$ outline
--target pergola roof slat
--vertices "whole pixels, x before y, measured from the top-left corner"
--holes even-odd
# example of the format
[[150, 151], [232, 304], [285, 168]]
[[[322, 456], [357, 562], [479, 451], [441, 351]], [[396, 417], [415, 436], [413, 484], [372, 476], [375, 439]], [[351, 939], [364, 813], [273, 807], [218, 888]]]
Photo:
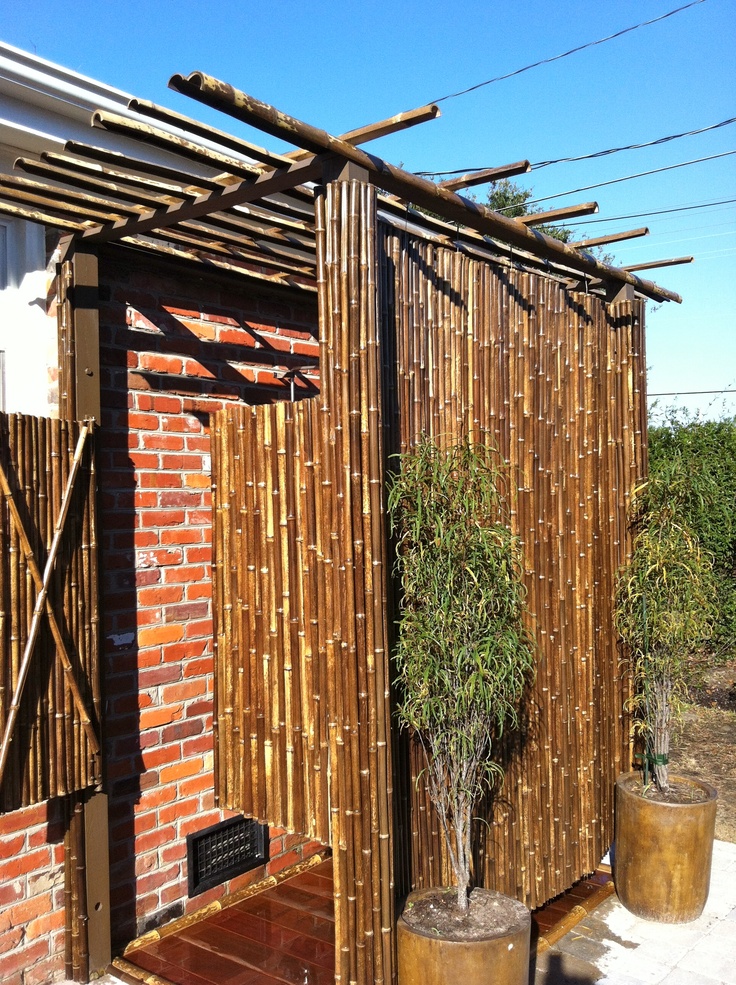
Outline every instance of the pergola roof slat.
[[128, 203], [114, 204], [106, 197], [100, 197], [76, 190], [13, 175], [0, 175], [0, 189], [14, 189], [32, 195], [38, 195], [47, 199], [57, 205], [67, 203], [72, 206], [79, 206], [92, 208], [108, 215], [138, 215], [142, 206]]
[[473, 201], [466, 199], [427, 180], [408, 173], [319, 129], [287, 115], [235, 88], [203, 73], [195, 72], [186, 77], [174, 75], [169, 83], [172, 88], [275, 136], [288, 140], [313, 153], [332, 153], [363, 168], [378, 187], [480, 232], [498, 238], [549, 260], [558, 261], [583, 274], [622, 284], [629, 284], [646, 297], [661, 296], [674, 301], [682, 301], [678, 295], [620, 268], [608, 265], [587, 254], [582, 254], [555, 238], [529, 228], [518, 220], [507, 218]]
[[448, 179], [438, 183], [441, 187], [451, 191], [461, 188], [474, 186], [479, 184], [490, 183], [532, 171], [531, 164], [527, 159], [515, 163], [465, 174], [459, 177]]
[[286, 155], [275, 153], [244, 140], [173, 111], [167, 109], [149, 101], [134, 98], [128, 101], [128, 108], [152, 119], [179, 128], [188, 134], [196, 136], [250, 158], [262, 165], [278, 168], [288, 165], [292, 160]]
[[116, 151], [85, 144], [77, 141], [67, 141], [64, 146], [65, 151], [78, 157], [83, 158], [145, 174], [150, 174], [163, 180], [169, 180], [182, 183], [187, 188], [198, 188], [202, 190], [213, 190], [221, 187], [223, 183], [215, 178], [198, 175], [178, 169], [147, 161]]
[[623, 269], [630, 271], [635, 271], [649, 269], [660, 268], [693, 263], [695, 258], [693, 255], [680, 257], [664, 259], [630, 265], [626, 265]]
[[518, 217], [519, 221], [528, 226], [534, 226], [542, 224], [594, 214], [599, 210], [598, 203], [594, 202], [589, 202], [576, 205], [562, 207], [542, 212], [534, 213]]
[[189, 187], [185, 187], [149, 177], [138, 176], [129, 171], [105, 168], [97, 164], [88, 162], [67, 154], [59, 154], [51, 152], [43, 152], [40, 157], [41, 161], [58, 168], [117, 185], [149, 192], [158, 197], [167, 196], [180, 199], [195, 198], [201, 193]]
[[[293, 260], [297, 260], [304, 265], [314, 267], [316, 262], [314, 251], [305, 250], [275, 238], [256, 236], [243, 230], [236, 233], [226, 231], [222, 228], [218, 230], [199, 225], [194, 222], [183, 222], [177, 228], [184, 230], [191, 234], [218, 241], [231, 247], [238, 248], [241, 244], [248, 247], [262, 249], [264, 253], [281, 256]], [[166, 234], [162, 229], [162, 235]]]
[[97, 242], [106, 242], [126, 236], [137, 236], [154, 230], [160, 230], [187, 220], [198, 218], [262, 197], [270, 192], [282, 191], [305, 181], [316, 180], [321, 176], [324, 161], [320, 158], [311, 158], [307, 161], [294, 163], [290, 167], [264, 173], [201, 196], [193, 201], [154, 210], [135, 218], [118, 222], [102, 229], [87, 230], [82, 237]]
[[310, 277], [314, 277], [314, 261], [310, 262], [308, 256], [303, 262], [299, 262], [299, 257], [289, 256], [268, 244], [262, 244], [247, 240], [236, 241], [207, 236], [205, 231], [199, 231], [187, 224], [182, 227], [168, 228], [164, 231], [153, 230], [145, 235], [188, 245], [204, 253], [217, 253], [234, 259], [239, 258], [254, 263], [288, 271]]
[[155, 208], [167, 203], [166, 198], [140, 189], [133, 191], [105, 178], [101, 172], [99, 177], [89, 177], [66, 168], [26, 158], [20, 158], [14, 163], [17, 169], [29, 174], [50, 179], [55, 182], [97, 193], [101, 193], [124, 202], [133, 203], [143, 209], [150, 207]]
[[49, 211], [49, 214], [57, 214], [63, 217], [67, 215], [74, 219], [84, 218], [98, 224], [125, 217], [122, 211], [113, 217], [109, 211], [109, 206], [104, 209], [78, 203], [72, 204], [60, 201], [47, 193], [41, 194], [20, 188], [5, 187], [2, 193], [2, 198], [19, 203], [31, 208], [42, 208]]
[[218, 153], [192, 141], [136, 120], [106, 111], [97, 110], [92, 116], [92, 126], [149, 143], [159, 148], [190, 159], [215, 169], [224, 170], [240, 178], [246, 178], [261, 173], [261, 169], [255, 165], [222, 153]]
[[593, 247], [645, 236], [649, 235], [649, 229], [645, 226], [638, 229], [616, 233], [606, 235], [581, 241], [569, 242], [568, 245], [574, 248], [584, 250]]
[[70, 232], [80, 231], [87, 228], [83, 223], [53, 215], [25, 206], [19, 206], [0, 200], [0, 214], [33, 222]]

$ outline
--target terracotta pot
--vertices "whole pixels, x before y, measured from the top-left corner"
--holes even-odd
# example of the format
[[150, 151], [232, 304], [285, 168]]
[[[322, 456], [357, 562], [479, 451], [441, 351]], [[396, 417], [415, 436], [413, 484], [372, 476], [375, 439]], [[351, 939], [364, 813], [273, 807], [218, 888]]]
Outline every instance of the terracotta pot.
[[[485, 894], [508, 905], [510, 916], [508, 932], [478, 940], [467, 941], [443, 939], [409, 925], [402, 914], [397, 925], [398, 969], [398, 985], [527, 985], [529, 972], [531, 918], [528, 909], [520, 903], [493, 891], [480, 890]], [[407, 907], [422, 897], [437, 891], [429, 888], [411, 893], [407, 901]]]
[[615, 888], [620, 901], [631, 912], [643, 918], [668, 923], [683, 923], [698, 919], [708, 898], [715, 826], [717, 790], [703, 781], [671, 776], [671, 780], [690, 785], [704, 799], [686, 803], [668, 803], [653, 801], [642, 796], [642, 780], [640, 772], [620, 775], [616, 784], [615, 838], [613, 865]]

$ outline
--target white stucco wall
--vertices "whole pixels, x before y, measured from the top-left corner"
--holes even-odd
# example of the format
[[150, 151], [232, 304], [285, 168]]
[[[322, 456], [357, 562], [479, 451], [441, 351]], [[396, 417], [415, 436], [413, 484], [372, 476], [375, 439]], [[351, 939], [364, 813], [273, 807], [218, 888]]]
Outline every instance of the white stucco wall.
[[5, 256], [0, 259], [5, 268], [0, 274], [7, 278], [7, 286], [0, 293], [0, 350], [4, 353], [3, 410], [48, 417], [55, 409], [50, 400], [50, 373], [57, 365], [56, 318], [46, 315], [47, 271], [46, 273], [44, 229], [34, 224], [0, 217], [0, 226], [4, 228]]

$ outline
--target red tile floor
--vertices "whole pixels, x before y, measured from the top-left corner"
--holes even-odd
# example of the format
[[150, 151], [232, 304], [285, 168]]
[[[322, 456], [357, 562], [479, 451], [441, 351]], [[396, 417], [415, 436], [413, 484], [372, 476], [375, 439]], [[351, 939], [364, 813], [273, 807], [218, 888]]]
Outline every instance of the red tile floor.
[[[332, 861], [328, 859], [271, 887], [193, 921], [186, 919], [130, 945], [123, 959], [116, 959], [109, 971], [128, 985], [266, 985], [334, 985], [334, 923]], [[532, 939], [533, 955], [547, 948], [611, 892], [610, 873], [601, 870], [533, 914]]]

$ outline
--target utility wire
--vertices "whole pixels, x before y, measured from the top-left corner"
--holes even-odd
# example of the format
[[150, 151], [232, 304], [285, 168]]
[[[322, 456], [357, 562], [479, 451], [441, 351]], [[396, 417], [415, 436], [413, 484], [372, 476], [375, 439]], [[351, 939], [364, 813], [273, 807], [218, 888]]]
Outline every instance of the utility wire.
[[681, 138], [700, 134], [736, 123], [736, 116], [709, 126], [659, 138], [654, 140], [617, 147], [582, 155], [538, 162], [532, 165], [533, 170], [560, 163], [569, 163], [598, 158], [624, 151], [660, 145]]
[[431, 100], [432, 103], [437, 103], [469, 93], [491, 84], [516, 76], [537, 67], [554, 62], [563, 58], [622, 36], [642, 27], [651, 25], [706, 1], [704, 0], [693, 0], [691, 2], [650, 20], [626, 28], [598, 40], [584, 44], [552, 57], [544, 59], [523, 67], [514, 71], [474, 85], [462, 90]]
[[[665, 136], [654, 140], [611, 148], [582, 155], [538, 162], [532, 165], [532, 170], [560, 163], [569, 163], [598, 158], [624, 151], [655, 146], [686, 137], [700, 134], [736, 123], [736, 116], [712, 125], [672, 135]], [[447, 171], [430, 172], [426, 171], [416, 173], [421, 176], [430, 177], [450, 176], [458, 174], [463, 174], [487, 169], [485, 167], [465, 168]]]
[[[531, 205], [593, 189], [663, 172], [736, 154], [736, 149], [684, 162], [613, 179], [584, 186], [571, 190], [526, 201], [524, 205]], [[516, 206], [509, 206], [499, 211], [505, 211]]]
[[649, 393], [646, 395], [650, 398], [656, 397], [671, 396], [699, 395], [703, 395], [732, 393], [736, 393], [736, 390], [729, 388], [728, 389], [696, 391], [679, 391], [667, 392]]
[[[621, 216], [587, 220], [582, 221], [576, 220], [573, 227], [601, 222], [612, 222], [620, 220], [647, 217], [667, 214], [697, 209], [713, 207], [735, 203], [736, 199], [729, 199], [704, 204], [684, 206], [661, 210], [635, 214], [630, 214]], [[565, 227], [565, 223], [557, 223], [554, 225]]]

